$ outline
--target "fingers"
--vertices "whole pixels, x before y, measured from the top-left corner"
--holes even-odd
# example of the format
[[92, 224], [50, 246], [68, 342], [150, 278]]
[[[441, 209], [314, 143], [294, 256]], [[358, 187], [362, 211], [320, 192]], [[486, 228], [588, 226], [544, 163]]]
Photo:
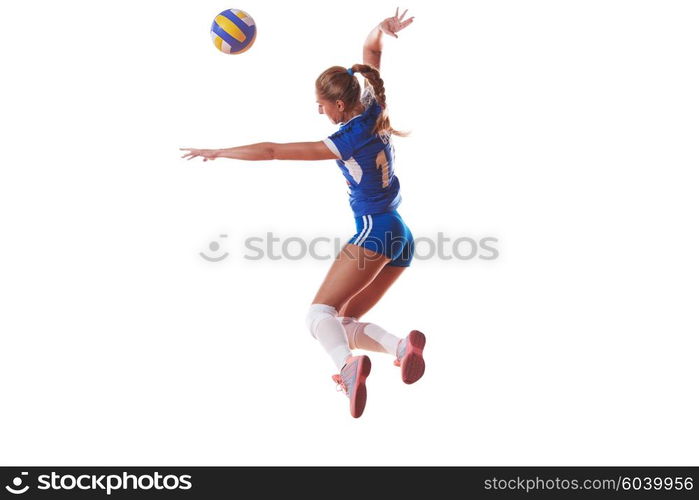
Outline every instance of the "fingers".
[[198, 156], [201, 156], [201, 151], [194, 148], [179, 148], [181, 152], [182, 151], [186, 151], [188, 152], [181, 156], [181, 158], [185, 158], [188, 160], [190, 160]]
[[406, 20], [401, 22], [399, 26], [400, 28], [401, 29], [402, 29], [413, 23], [414, 17], [411, 17]]
[[[398, 20], [398, 21], [402, 21], [402, 20], [406, 14], [408, 10], [407, 8], [403, 13]], [[397, 18], [398, 10], [398, 9], [397, 8], [396, 16]]]
[[397, 7], [396, 10], [394, 17], [398, 17], [399, 9], [399, 7]]
[[208, 160], [212, 161], [216, 159], [216, 156], [207, 157], [206, 154], [215, 154], [209, 152], [206, 150], [199, 150], [192, 148], [178, 148], [182, 151], [189, 151], [180, 157], [189, 160], [198, 157], [202, 157], [203, 162]]

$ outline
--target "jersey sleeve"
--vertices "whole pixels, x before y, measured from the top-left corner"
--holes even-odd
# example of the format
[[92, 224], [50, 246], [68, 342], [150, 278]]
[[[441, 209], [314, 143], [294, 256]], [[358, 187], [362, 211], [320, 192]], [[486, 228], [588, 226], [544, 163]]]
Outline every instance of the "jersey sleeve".
[[323, 140], [327, 147], [340, 159], [344, 161], [352, 157], [354, 149], [354, 137], [350, 130], [339, 130]]

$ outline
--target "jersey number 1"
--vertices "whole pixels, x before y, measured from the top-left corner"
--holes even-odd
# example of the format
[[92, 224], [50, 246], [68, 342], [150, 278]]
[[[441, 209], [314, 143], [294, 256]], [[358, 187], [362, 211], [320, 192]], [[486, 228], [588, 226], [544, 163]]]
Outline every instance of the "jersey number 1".
[[376, 167], [381, 170], [382, 180], [382, 187], [384, 188], [388, 187], [389, 183], [389, 167], [387, 159], [384, 151], [382, 150], [377, 154], [376, 161]]

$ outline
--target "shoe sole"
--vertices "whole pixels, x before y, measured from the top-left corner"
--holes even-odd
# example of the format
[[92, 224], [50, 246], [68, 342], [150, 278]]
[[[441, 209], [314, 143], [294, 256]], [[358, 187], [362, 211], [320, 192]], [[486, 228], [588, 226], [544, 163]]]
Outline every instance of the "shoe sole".
[[405, 355], [401, 361], [401, 371], [402, 379], [405, 384], [411, 384], [417, 381], [423, 376], [425, 369], [425, 364], [423, 356], [423, 351], [426, 341], [425, 335], [416, 330], [412, 330], [407, 338], [408, 344]]
[[358, 360], [359, 366], [357, 368], [357, 376], [353, 395], [350, 399], [350, 411], [353, 418], [358, 418], [362, 415], [366, 405], [367, 393], [365, 382], [371, 371], [371, 360], [366, 356], [361, 356], [359, 362]]

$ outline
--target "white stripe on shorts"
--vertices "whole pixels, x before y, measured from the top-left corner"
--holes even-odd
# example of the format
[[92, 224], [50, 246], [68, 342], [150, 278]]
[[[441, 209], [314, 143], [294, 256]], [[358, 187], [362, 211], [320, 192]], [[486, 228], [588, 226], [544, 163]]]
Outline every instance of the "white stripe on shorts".
[[360, 237], [360, 241], [356, 244], [359, 245], [363, 244], [370, 233], [373, 226], [373, 220], [372, 215], [367, 215], [368, 220], [369, 224], [367, 229], [363, 236], [364, 237]]
[[363, 227], [361, 232], [359, 234], [355, 239], [353, 243], [357, 245], [359, 245], [359, 241], [363, 236], [367, 229], [367, 216], [365, 215], [366, 216], [362, 216], [363, 223]]

